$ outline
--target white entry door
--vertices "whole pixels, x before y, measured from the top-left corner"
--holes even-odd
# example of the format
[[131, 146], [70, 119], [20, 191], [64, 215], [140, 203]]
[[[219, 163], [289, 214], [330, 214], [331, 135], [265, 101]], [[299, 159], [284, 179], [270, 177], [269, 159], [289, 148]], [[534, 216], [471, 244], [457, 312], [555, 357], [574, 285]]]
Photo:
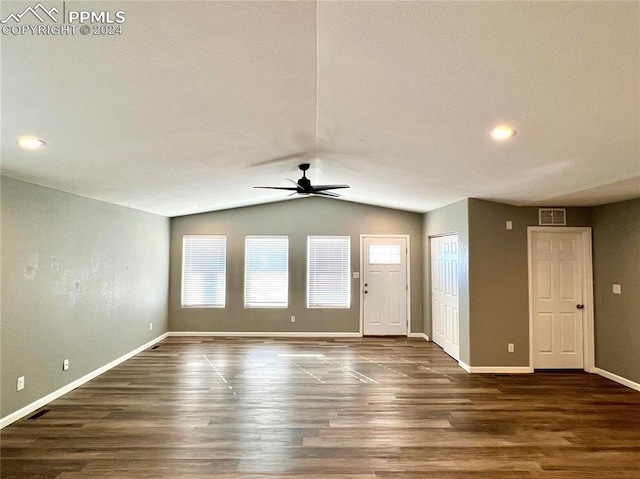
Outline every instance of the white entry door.
[[533, 367], [545, 369], [584, 368], [583, 321], [584, 307], [583, 288], [583, 250], [581, 242], [581, 234], [577, 232], [547, 232], [535, 231], [531, 233], [530, 248], [530, 272], [532, 303], [532, 327]]
[[363, 335], [407, 335], [408, 308], [407, 243], [407, 237], [383, 237], [365, 236], [363, 240], [363, 246], [362, 250], [363, 258], [362, 300], [363, 304]]
[[444, 351], [455, 359], [459, 361], [459, 303], [458, 280], [458, 235], [448, 235], [440, 237], [431, 238], [431, 280], [432, 306], [432, 333], [433, 339]]

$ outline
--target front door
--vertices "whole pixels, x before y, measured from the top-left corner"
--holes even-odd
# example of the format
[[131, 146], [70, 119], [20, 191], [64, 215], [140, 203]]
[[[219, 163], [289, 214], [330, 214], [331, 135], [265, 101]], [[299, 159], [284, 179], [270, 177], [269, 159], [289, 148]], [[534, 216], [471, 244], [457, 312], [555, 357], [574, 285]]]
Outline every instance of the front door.
[[583, 251], [580, 232], [551, 232], [535, 231], [531, 233], [530, 253], [532, 308], [532, 327], [533, 367], [545, 369], [559, 368], [584, 369], [583, 316], [584, 312], [583, 283]]
[[385, 237], [365, 236], [363, 240], [363, 278], [362, 282], [363, 322], [363, 335], [407, 335], [408, 308], [407, 297], [408, 290], [407, 261], [408, 253], [406, 237]]

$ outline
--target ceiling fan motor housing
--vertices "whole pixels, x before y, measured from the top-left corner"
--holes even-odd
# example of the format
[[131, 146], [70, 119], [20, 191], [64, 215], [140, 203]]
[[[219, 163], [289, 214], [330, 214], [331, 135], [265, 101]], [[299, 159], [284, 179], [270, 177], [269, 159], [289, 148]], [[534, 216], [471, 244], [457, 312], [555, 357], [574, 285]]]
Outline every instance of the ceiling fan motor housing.
[[305, 192], [307, 192], [311, 190], [311, 183], [309, 179], [304, 176], [298, 180], [298, 184], [301, 189]]
[[295, 187], [254, 187], [256, 188], [260, 188], [295, 191], [293, 194], [308, 195], [314, 194], [317, 195], [333, 197], [339, 197], [340, 195], [334, 192], [326, 190], [331, 190], [349, 188], [349, 185], [339, 184], [341, 185], [320, 185], [312, 186], [311, 181], [306, 176], [306, 172], [310, 167], [310, 163], [303, 163], [298, 165], [299, 169], [303, 172], [303, 176], [296, 182], [290, 179], [289, 181], [295, 184]]

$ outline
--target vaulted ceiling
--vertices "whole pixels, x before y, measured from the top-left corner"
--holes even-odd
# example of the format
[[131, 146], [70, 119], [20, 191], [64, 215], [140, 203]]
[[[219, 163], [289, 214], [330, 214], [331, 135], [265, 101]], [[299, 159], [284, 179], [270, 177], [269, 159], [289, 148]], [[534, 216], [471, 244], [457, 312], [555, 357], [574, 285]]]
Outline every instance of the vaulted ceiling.
[[[281, 200], [287, 193], [252, 188], [260, 185], [287, 186], [286, 178], [299, 178], [298, 163], [311, 162], [310, 177], [314, 183], [350, 183], [351, 189], [341, 191], [346, 200], [416, 211], [427, 211], [469, 196], [520, 205], [592, 205], [640, 196], [640, 2], [310, 2], [186, 2], [92, 2], [84, 7], [126, 12], [122, 35], [1, 35], [2, 174], [69, 192], [167, 216], [173, 216]], [[48, 145], [38, 152], [18, 148], [17, 138], [28, 133], [44, 139]], [[492, 128], [505, 123], [518, 132], [510, 141], [496, 142], [488, 134]], [[22, 2], [2, 2], [1, 18], [30, 4]]]

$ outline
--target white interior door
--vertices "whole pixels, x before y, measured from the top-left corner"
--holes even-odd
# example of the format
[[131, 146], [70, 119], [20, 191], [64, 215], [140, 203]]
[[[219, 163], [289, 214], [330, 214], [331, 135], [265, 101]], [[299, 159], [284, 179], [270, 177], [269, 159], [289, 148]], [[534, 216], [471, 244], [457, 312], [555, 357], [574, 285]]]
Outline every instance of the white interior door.
[[407, 335], [408, 308], [407, 241], [406, 237], [364, 237], [362, 250], [363, 258], [362, 300], [363, 304], [363, 335]]
[[583, 285], [583, 250], [581, 242], [581, 234], [577, 232], [543, 232], [537, 231], [531, 233], [531, 264], [532, 326], [533, 368], [584, 368], [583, 316], [584, 312]]
[[432, 338], [444, 351], [455, 359], [459, 361], [459, 302], [458, 279], [458, 235], [448, 235], [440, 237], [431, 238], [430, 254], [431, 262]]

